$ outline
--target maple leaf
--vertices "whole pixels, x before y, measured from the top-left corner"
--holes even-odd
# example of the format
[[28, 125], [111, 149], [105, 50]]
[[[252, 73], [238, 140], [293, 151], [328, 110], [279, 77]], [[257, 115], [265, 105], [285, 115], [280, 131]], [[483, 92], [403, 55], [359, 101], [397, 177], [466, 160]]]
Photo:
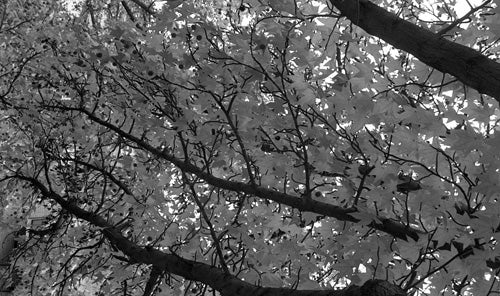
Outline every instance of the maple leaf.
[[400, 2], [331, 0], [327, 5], [317, 1], [166, 1], [127, 0], [70, 5], [57, 0], [41, 1], [4, 1], [0, 35], [0, 166], [2, 256], [8, 288], [23, 296], [36, 291], [41, 295], [181, 295], [387, 295], [464, 293], [485, 295], [500, 289], [493, 273], [498, 267], [499, 199], [498, 112], [500, 66], [496, 61], [497, 9], [487, 1], [471, 8], [460, 17], [461, 6], [452, 1], [441, 4], [423, 0], [410, 6]]

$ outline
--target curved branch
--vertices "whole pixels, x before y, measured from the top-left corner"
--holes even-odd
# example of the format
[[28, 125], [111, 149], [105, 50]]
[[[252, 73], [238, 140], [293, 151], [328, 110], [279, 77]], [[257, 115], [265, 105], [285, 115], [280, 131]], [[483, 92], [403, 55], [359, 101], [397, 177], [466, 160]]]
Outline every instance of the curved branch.
[[[140, 147], [162, 159], [166, 160], [185, 172], [191, 173], [202, 179], [209, 184], [222, 189], [249, 194], [264, 199], [269, 200], [292, 207], [304, 212], [311, 212], [348, 222], [359, 222], [362, 221], [354, 216], [361, 211], [355, 208], [345, 208], [314, 200], [310, 200], [306, 202], [302, 198], [259, 186], [236, 181], [232, 181], [218, 178], [206, 172], [194, 165], [178, 158], [164, 150], [152, 146], [143, 140], [128, 133], [122, 130], [118, 127], [98, 117], [91, 112], [85, 109], [76, 109], [87, 115], [89, 119], [113, 131], [124, 138], [130, 140]], [[401, 223], [385, 218], [377, 217], [368, 226], [387, 233], [397, 238], [405, 240], [409, 237], [417, 241], [423, 232], [409, 227]]]
[[443, 35], [457, 26], [463, 22], [467, 19], [470, 19], [471, 15], [472, 15], [476, 12], [484, 8], [490, 3], [491, 3], [491, 0], [487, 0], [480, 5], [474, 8], [473, 8], [467, 13], [463, 16], [457, 19], [450, 24], [439, 31], [436, 33], [439, 35]]
[[361, 287], [353, 285], [343, 290], [297, 290], [290, 288], [270, 288], [253, 285], [225, 272], [221, 269], [211, 265], [183, 258], [174, 254], [169, 254], [156, 249], [143, 247], [129, 240], [111, 222], [96, 214], [82, 209], [74, 202], [69, 201], [55, 192], [50, 190], [36, 178], [19, 175], [14, 177], [28, 182], [39, 191], [44, 197], [54, 200], [63, 208], [78, 218], [86, 221], [99, 228], [105, 237], [122, 252], [130, 258], [130, 262], [152, 265], [154, 272], [164, 271], [181, 276], [187, 280], [197, 281], [205, 284], [220, 292], [224, 296], [231, 296], [235, 295], [244, 296], [346, 296], [373, 295], [400, 296], [407, 295], [401, 288], [386, 281], [378, 280], [369, 280]]
[[448, 40], [439, 35], [400, 18], [394, 14], [385, 10], [367, 0], [350, 1], [346, 0], [329, 0], [337, 9], [352, 22], [370, 34], [382, 39], [393, 46], [411, 54], [424, 63], [442, 72], [455, 76], [458, 80], [482, 93], [492, 96], [500, 103], [500, 64], [487, 58], [479, 52], [468, 47]]

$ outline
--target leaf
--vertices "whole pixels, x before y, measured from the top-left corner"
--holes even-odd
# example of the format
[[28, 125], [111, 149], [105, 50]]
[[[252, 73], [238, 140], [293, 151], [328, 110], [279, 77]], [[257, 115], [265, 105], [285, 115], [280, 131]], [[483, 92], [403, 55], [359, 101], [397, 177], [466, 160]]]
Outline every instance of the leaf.
[[295, 5], [293, 1], [289, 0], [282, 1], [276, 0], [269, 0], [269, 2], [270, 6], [282, 12], [286, 12], [293, 15], [295, 14]]
[[[319, 1], [188, 1], [160, 1], [151, 7], [143, 1], [87, 1], [85, 5], [47, 5], [40, 1], [4, 1], [0, 39], [0, 166], [1, 219], [20, 242], [8, 269], [20, 271], [14, 295], [48, 294], [143, 294], [153, 270], [170, 274], [161, 280], [159, 295], [203, 294], [245, 290], [249, 296], [274, 286], [277, 294], [288, 294], [284, 288], [313, 289], [309, 294], [327, 293], [357, 284], [365, 289], [378, 280], [391, 289], [401, 278], [409, 284], [408, 293], [459, 294], [457, 283], [467, 278], [462, 293], [482, 295], [499, 287], [490, 285], [494, 264], [498, 261], [499, 195], [498, 117], [495, 72], [496, 9], [485, 6], [469, 16], [475, 21], [457, 25], [436, 42], [428, 31], [437, 32], [445, 28], [427, 21], [431, 14], [443, 20], [458, 19], [459, 4], [410, 6], [388, 1], [331, 1], [330, 7]], [[404, 22], [393, 10], [422, 21]], [[236, 276], [227, 281], [227, 270]]]

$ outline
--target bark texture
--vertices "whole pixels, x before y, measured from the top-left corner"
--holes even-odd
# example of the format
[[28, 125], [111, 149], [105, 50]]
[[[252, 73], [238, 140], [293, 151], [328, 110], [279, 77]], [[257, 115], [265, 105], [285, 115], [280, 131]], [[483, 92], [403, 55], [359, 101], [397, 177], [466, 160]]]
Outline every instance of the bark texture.
[[465, 84], [484, 94], [490, 95], [500, 102], [500, 64], [486, 57], [479, 52], [468, 47], [448, 40], [439, 35], [400, 18], [394, 14], [366, 0], [331, 0], [331, 2], [345, 17], [368, 33], [382, 39], [393, 46], [411, 54], [425, 64], [442, 72], [452, 75]]
[[274, 288], [258, 286], [244, 281], [233, 275], [226, 273], [220, 268], [204, 263], [183, 258], [175, 254], [168, 253], [149, 247], [141, 246], [125, 237], [120, 230], [107, 220], [96, 214], [83, 209], [73, 202], [52, 191], [35, 178], [19, 175], [15, 178], [28, 182], [42, 194], [45, 198], [53, 200], [70, 213], [76, 217], [86, 221], [99, 228], [110, 243], [128, 257], [130, 264], [144, 264], [151, 265], [155, 273], [164, 272], [175, 274], [188, 280], [197, 281], [208, 285], [219, 292], [224, 296], [402, 296], [407, 295], [403, 289], [389, 282], [381, 280], [368, 280], [361, 286], [352, 285], [342, 290], [299, 290], [288, 288]]

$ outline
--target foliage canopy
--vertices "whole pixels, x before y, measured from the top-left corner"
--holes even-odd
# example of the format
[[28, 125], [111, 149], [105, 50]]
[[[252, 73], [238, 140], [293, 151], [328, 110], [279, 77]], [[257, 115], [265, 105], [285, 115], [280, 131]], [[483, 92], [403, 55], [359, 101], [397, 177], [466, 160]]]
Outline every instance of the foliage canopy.
[[498, 131], [500, 88], [498, 6], [489, 0], [457, 13], [459, 1], [410, 1], [214, 0], [192, 1], [90, 0], [67, 3], [54, 0], [9, 0], [1, 2], [0, 35], [1, 215], [3, 224], [24, 239], [12, 254], [10, 272], [21, 278], [14, 287], [19, 295], [363, 295], [439, 294], [448, 295], [491, 295], [499, 291], [500, 254], [497, 246], [500, 235], [500, 167]]

